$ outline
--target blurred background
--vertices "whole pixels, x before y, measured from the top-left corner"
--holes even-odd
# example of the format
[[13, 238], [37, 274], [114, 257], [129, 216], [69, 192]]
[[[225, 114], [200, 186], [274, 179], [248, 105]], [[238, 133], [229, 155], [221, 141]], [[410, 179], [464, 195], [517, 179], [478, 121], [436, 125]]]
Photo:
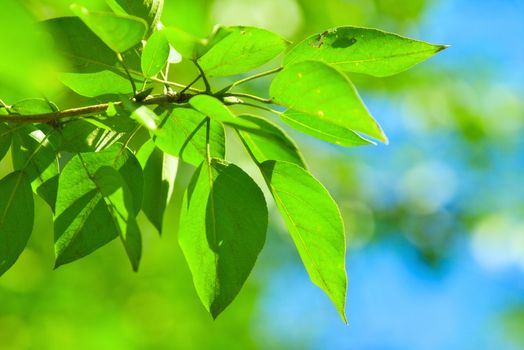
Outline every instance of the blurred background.
[[[250, 279], [235, 302], [214, 322], [201, 306], [176, 241], [178, 204], [189, 175], [183, 171], [160, 238], [142, 216], [145, 246], [141, 272], [133, 274], [121, 247], [112, 243], [88, 257], [53, 271], [51, 211], [40, 200], [31, 243], [14, 267], [0, 279], [0, 349], [524, 349], [524, 9], [524, 2], [517, 0], [259, 0], [167, 0], [162, 21], [204, 38], [216, 23], [253, 25], [271, 29], [294, 41], [335, 26], [346, 24], [374, 27], [453, 47], [407, 72], [385, 80], [351, 75], [365, 102], [390, 137], [390, 144], [347, 149], [333, 146], [287, 129], [299, 144], [314, 174], [325, 184], [342, 208], [347, 228], [349, 289], [347, 300], [348, 326], [344, 325], [327, 297], [310, 281], [272, 203], [271, 226], [266, 247]], [[53, 70], [46, 66], [46, 59], [54, 54], [28, 44], [19, 49], [18, 70], [13, 70], [6, 59], [0, 57], [0, 96], [9, 104], [32, 89], [44, 87], [61, 108], [72, 104], [68, 94], [53, 84]], [[0, 4], [1, 40], [5, 49], [31, 39], [30, 34], [11, 35], [8, 29], [32, 20], [68, 15], [68, 0], [19, 0], [26, 6], [18, 13]], [[196, 75], [193, 66], [182, 64], [171, 67], [171, 79], [187, 83]], [[244, 86], [247, 91], [266, 95], [268, 79]], [[233, 143], [227, 156], [245, 162]], [[10, 170], [9, 158], [0, 163], [1, 177]], [[12, 87], [24, 75], [40, 77]], [[23, 55], [38, 49], [39, 56]]]

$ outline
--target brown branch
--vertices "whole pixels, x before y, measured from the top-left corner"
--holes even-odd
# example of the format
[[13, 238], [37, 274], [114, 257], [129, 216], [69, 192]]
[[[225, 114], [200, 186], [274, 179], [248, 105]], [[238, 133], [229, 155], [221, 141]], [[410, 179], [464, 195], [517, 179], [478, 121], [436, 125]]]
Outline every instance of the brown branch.
[[[109, 107], [110, 103], [105, 103], [88, 106], [69, 109], [56, 112], [30, 115], [18, 115], [14, 114], [6, 116], [0, 116], [0, 122], [19, 123], [45, 123], [55, 121], [66, 118], [83, 117], [104, 113]], [[143, 105], [157, 105], [169, 103], [183, 103], [188, 101], [193, 95], [185, 94], [172, 93], [163, 95], [151, 96], [145, 99], [138, 104]], [[122, 105], [122, 102], [113, 102], [114, 107]]]

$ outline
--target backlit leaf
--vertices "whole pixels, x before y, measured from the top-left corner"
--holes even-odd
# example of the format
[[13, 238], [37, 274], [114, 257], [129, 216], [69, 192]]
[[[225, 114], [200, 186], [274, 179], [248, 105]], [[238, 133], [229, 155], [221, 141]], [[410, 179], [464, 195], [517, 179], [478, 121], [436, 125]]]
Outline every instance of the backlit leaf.
[[104, 192], [97, 185], [94, 178], [101, 167], [111, 167], [118, 170], [131, 194], [134, 215], [138, 214], [142, 203], [143, 180], [140, 165], [130, 151], [118, 144], [102, 152], [94, 153], [82, 153], [75, 156], [65, 166], [60, 175], [55, 217], [55, 239], [56, 267], [73, 261], [85, 256], [109, 242], [120, 235], [118, 229], [115, 225], [113, 217], [104, 198]]
[[10, 174], [0, 180], [0, 276], [4, 274], [16, 261], [24, 249], [32, 232], [34, 220], [34, 201], [29, 180], [23, 172], [18, 171]]
[[155, 31], [148, 40], [143, 50], [141, 59], [141, 63], [142, 71], [146, 77], [154, 77], [163, 69], [167, 62], [169, 57], [170, 49], [169, 44], [165, 35], [164, 31]]
[[188, 103], [195, 109], [201, 113], [209, 117], [213, 120], [232, 126], [236, 126], [251, 127], [253, 126], [251, 122], [241, 119], [237, 118], [235, 114], [225, 105], [221, 101], [214, 97], [207, 95], [201, 95], [203, 94], [192, 97]]
[[396, 74], [408, 69], [447, 47], [442, 45], [435, 45], [375, 29], [346, 26], [328, 30], [320, 34], [312, 35], [297, 45], [285, 56], [284, 65], [288, 65], [294, 63], [307, 60], [318, 60], [332, 65], [344, 71], [362, 73], [382, 77]]
[[44, 99], [27, 99], [16, 102], [11, 108], [11, 111], [18, 114], [23, 115], [33, 115], [38, 114], [49, 113], [58, 111], [58, 107], [53, 103]]
[[97, 170], [92, 179], [98, 189], [101, 193], [108, 210], [113, 220], [114, 225], [122, 241], [134, 271], [138, 270], [142, 249], [141, 236], [133, 209], [132, 196], [128, 187], [119, 172], [112, 167], [104, 166]]
[[102, 70], [102, 71], [90, 73], [61, 73], [59, 76], [60, 81], [69, 88], [81, 96], [92, 97], [96, 97], [102, 95], [112, 94], [116, 95], [121, 94], [129, 94], [133, 92], [132, 86], [127, 77], [123, 74], [108, 70]]
[[345, 322], [345, 303], [347, 284], [347, 280], [345, 268], [345, 253], [346, 249], [343, 222], [338, 207], [325, 188], [312, 175], [302, 168], [294, 164], [277, 161], [266, 161], [260, 167], [266, 181], [272, 193], [278, 208], [286, 224], [308, 273], [312, 281], [321, 288], [331, 299]]
[[217, 36], [222, 39], [210, 45], [207, 52], [197, 60], [201, 67], [208, 76], [224, 76], [242, 73], [251, 70], [260, 66], [274, 58], [286, 49], [288, 42], [276, 34], [266, 30], [252, 27], [247, 27], [239, 26], [237, 27], [228, 27], [220, 28]]
[[11, 145], [12, 139], [12, 130], [4, 123], [0, 123], [0, 161], [4, 158], [8, 151]]
[[117, 13], [123, 13], [139, 17], [146, 21], [150, 29], [150, 32], [152, 32], [160, 19], [162, 12], [163, 8], [164, 0], [106, 0], [109, 6]]
[[257, 162], [261, 163], [267, 160], [279, 160], [291, 162], [305, 168], [305, 164], [301, 154], [296, 145], [282, 129], [265, 119], [259, 117], [248, 115], [242, 115], [238, 118], [254, 123], [255, 127], [249, 128], [237, 128], [237, 132], [241, 138], [242, 141]]
[[142, 205], [142, 210], [149, 220], [161, 234], [162, 231], [164, 212], [171, 198], [178, 165], [178, 159], [163, 152], [155, 146], [154, 142], [150, 140], [143, 145], [137, 155], [137, 157], [142, 166], [144, 175], [144, 195]]
[[55, 132], [51, 129], [45, 132], [31, 125], [27, 125], [13, 135], [12, 159], [14, 169], [24, 171], [31, 184], [34, 191], [43, 199], [48, 203], [50, 207], [54, 210], [55, 206], [58, 184], [59, 163], [58, 162], [58, 148], [52, 137]]
[[[162, 123], [158, 130], [154, 134], [154, 143], [163, 151], [177, 157], [192, 165], [197, 166], [206, 158], [206, 116], [199, 112], [189, 108], [168, 108], [158, 112]], [[223, 159], [225, 156], [225, 138], [223, 126], [218, 122], [211, 120], [210, 129], [210, 151], [212, 156]]]
[[[336, 69], [324, 63], [317, 61], [302, 61], [288, 66], [275, 77], [270, 88], [270, 95], [274, 102], [289, 108], [295, 112], [292, 116], [296, 121], [306, 125], [310, 120], [314, 120], [312, 128], [318, 128], [319, 123], [331, 124], [368, 135], [386, 143], [387, 139], [380, 127], [367, 110], [350, 80]], [[310, 115], [308, 119], [300, 119], [300, 114]]]
[[119, 14], [108, 12], [90, 11], [84, 7], [75, 4], [71, 6], [71, 10], [111, 49], [118, 53], [122, 53], [137, 45], [144, 37], [148, 28], [147, 23], [142, 19], [138, 17], [129, 15]]
[[360, 146], [374, 144], [374, 142], [368, 140], [360, 136], [360, 135], [345, 127], [330, 123], [325, 122], [314, 115], [298, 112], [291, 110], [287, 110], [287, 111], [279, 115], [280, 119], [295, 129], [303, 133], [331, 143], [346, 147]]
[[184, 199], [180, 225], [179, 242], [191, 271], [196, 290], [204, 306], [215, 318], [233, 301], [248, 277], [265, 242], [267, 226], [267, 208], [263, 194], [254, 181], [237, 166], [214, 159], [210, 163], [206, 161], [198, 168], [188, 188]]

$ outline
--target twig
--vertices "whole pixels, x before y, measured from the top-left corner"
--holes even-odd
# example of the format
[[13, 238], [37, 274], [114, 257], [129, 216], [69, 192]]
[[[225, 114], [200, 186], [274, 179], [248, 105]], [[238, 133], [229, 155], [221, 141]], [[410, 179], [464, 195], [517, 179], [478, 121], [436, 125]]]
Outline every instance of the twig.
[[[21, 123], [44, 123], [66, 118], [79, 117], [85, 117], [105, 112], [111, 103], [104, 103], [100, 104], [83, 107], [69, 109], [56, 112], [30, 115], [20, 115], [0, 116], [0, 122]], [[171, 94], [166, 94], [164, 95], [160, 95], [148, 97], [139, 103], [142, 105], [157, 105], [169, 103], [184, 103], [193, 95], [185, 95], [183, 96]], [[113, 106], [118, 106], [122, 105], [122, 102], [112, 102]]]

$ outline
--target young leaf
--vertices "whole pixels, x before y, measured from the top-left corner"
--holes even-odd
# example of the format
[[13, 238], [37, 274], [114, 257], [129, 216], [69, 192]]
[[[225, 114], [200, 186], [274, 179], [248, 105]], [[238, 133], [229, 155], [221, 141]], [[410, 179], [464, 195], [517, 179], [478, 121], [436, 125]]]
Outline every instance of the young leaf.
[[132, 112], [130, 117], [135, 120], [148, 129], [152, 131], [156, 130], [158, 128], [159, 118], [153, 111], [143, 104], [142, 106], [135, 107], [135, 108]]
[[133, 207], [132, 196], [128, 187], [119, 172], [112, 167], [104, 166], [97, 170], [92, 179], [98, 189], [101, 193], [108, 210], [113, 220], [114, 225], [122, 241], [134, 271], [138, 270], [142, 249], [141, 236], [135, 216]]
[[267, 160], [278, 160], [287, 161], [295, 164], [301, 167], [306, 168], [303, 158], [294, 141], [290, 139], [288, 135], [281, 129], [267, 120], [262, 118], [250, 115], [242, 115], [237, 118], [250, 122], [255, 125], [255, 128], [237, 128], [236, 130], [242, 141], [256, 162], [261, 163]]
[[49, 130], [45, 132], [31, 125], [29, 125], [16, 132], [13, 136], [12, 158], [14, 169], [24, 171], [31, 184], [34, 191], [43, 199], [48, 203], [53, 211], [55, 206], [58, 184], [58, 178], [59, 170], [57, 145], [53, 141], [53, 131]]
[[0, 276], [4, 274], [16, 261], [24, 249], [32, 232], [34, 220], [34, 201], [29, 180], [23, 172], [16, 171], [3, 178], [0, 182]]
[[148, 78], [156, 76], [164, 67], [168, 61], [170, 50], [169, 44], [165, 35], [164, 31], [155, 31], [148, 40], [143, 50], [141, 60], [141, 66], [143, 74]]
[[141, 206], [143, 185], [142, 171], [138, 162], [129, 150], [123, 149], [121, 145], [116, 145], [105, 151], [96, 153], [84, 153], [74, 156], [63, 169], [60, 175], [55, 217], [55, 239], [56, 267], [71, 262], [87, 255], [119, 236], [119, 232], [111, 212], [104, 198], [107, 197], [105, 189], [101, 189], [95, 180], [95, 176], [101, 167], [112, 167], [118, 170], [132, 197], [131, 203], [134, 215], [138, 214]]
[[242, 73], [258, 67], [269, 61], [286, 49], [288, 42], [276, 34], [266, 30], [252, 27], [247, 27], [239, 26], [237, 27], [230, 27], [220, 28], [216, 36], [222, 39], [209, 45], [211, 46], [204, 55], [198, 59], [198, 63], [208, 76], [227, 76]]
[[335, 125], [368, 135], [386, 143], [387, 139], [380, 127], [367, 110], [350, 80], [336, 69], [324, 63], [317, 61], [302, 61], [288, 66], [275, 77], [270, 87], [270, 93], [272, 100], [276, 103], [287, 107], [298, 113], [293, 113], [291, 118], [303, 115], [309, 115], [307, 119], [296, 118], [297, 123], [307, 124], [311, 120], [315, 121], [313, 128], [320, 123]]
[[335, 124], [327, 123], [323, 120], [313, 115], [294, 111], [290, 109], [279, 115], [280, 119], [295, 129], [303, 133], [331, 143], [346, 147], [351, 147], [375, 144], [375, 143], [364, 138], [346, 127], [340, 126]]
[[252, 179], [237, 166], [214, 159], [209, 162], [205, 161], [197, 170], [186, 192], [184, 199], [180, 225], [179, 242], [192, 274], [195, 287], [202, 302], [214, 319], [233, 301], [246, 280], [256, 261], [257, 257], [264, 245], [267, 227], [267, 209], [263, 193]]
[[[96, 97], [109, 94], [120, 94], [124, 95], [132, 93], [133, 89], [127, 77], [123, 74], [108, 70], [102, 70], [102, 71], [90, 73], [61, 73], [59, 76], [60, 81], [69, 88], [81, 96], [92, 97]], [[140, 80], [137, 79], [134, 81], [139, 84]]]
[[204, 115], [208, 116], [213, 120], [232, 126], [245, 127], [249, 128], [255, 126], [251, 122], [241, 119], [237, 118], [229, 108], [216, 98], [208, 95], [198, 95], [191, 98], [189, 103], [192, 107]]
[[338, 207], [324, 187], [312, 175], [302, 168], [294, 164], [278, 161], [266, 161], [259, 167], [272, 193], [278, 208], [286, 224], [308, 273], [312, 281], [326, 292], [335, 305], [343, 319], [346, 321], [344, 309], [347, 285], [347, 280], [345, 268], [345, 254], [346, 248], [343, 223]]
[[349, 26], [344, 26], [328, 30], [320, 34], [312, 35], [293, 48], [284, 58], [284, 65], [290, 64], [307, 60], [319, 60], [337, 67], [343, 71], [361, 73], [379, 77], [394, 75], [410, 68], [447, 47], [442, 45], [435, 45], [375, 29], [362, 28]]
[[150, 29], [149, 30], [151, 33], [154, 30], [161, 16], [163, 8], [164, 0], [105, 0], [108, 4], [116, 13], [125, 14], [136, 16], [141, 18], [146, 21]]
[[8, 151], [11, 145], [12, 141], [12, 130], [4, 123], [0, 123], [0, 161], [4, 158]]
[[[206, 116], [199, 112], [189, 108], [167, 108], [159, 112], [160, 119], [163, 121], [160, 127], [154, 134], [154, 142], [161, 150], [167, 153], [179, 158], [192, 165], [197, 166], [206, 158]], [[212, 157], [225, 158], [225, 136], [223, 126], [218, 122], [211, 120], [210, 131], [210, 149]]]
[[155, 227], [162, 234], [163, 219], [165, 210], [170, 200], [173, 191], [175, 178], [178, 165], [178, 159], [166, 154], [157, 148], [152, 140], [148, 140], [141, 148], [137, 155], [138, 160], [142, 166], [144, 175], [144, 195], [142, 205], [142, 210], [149, 220]]
[[134, 16], [106, 12], [90, 11], [84, 7], [73, 4], [70, 9], [111, 49], [118, 53], [122, 53], [137, 45], [144, 37], [148, 28], [147, 23], [141, 18]]

